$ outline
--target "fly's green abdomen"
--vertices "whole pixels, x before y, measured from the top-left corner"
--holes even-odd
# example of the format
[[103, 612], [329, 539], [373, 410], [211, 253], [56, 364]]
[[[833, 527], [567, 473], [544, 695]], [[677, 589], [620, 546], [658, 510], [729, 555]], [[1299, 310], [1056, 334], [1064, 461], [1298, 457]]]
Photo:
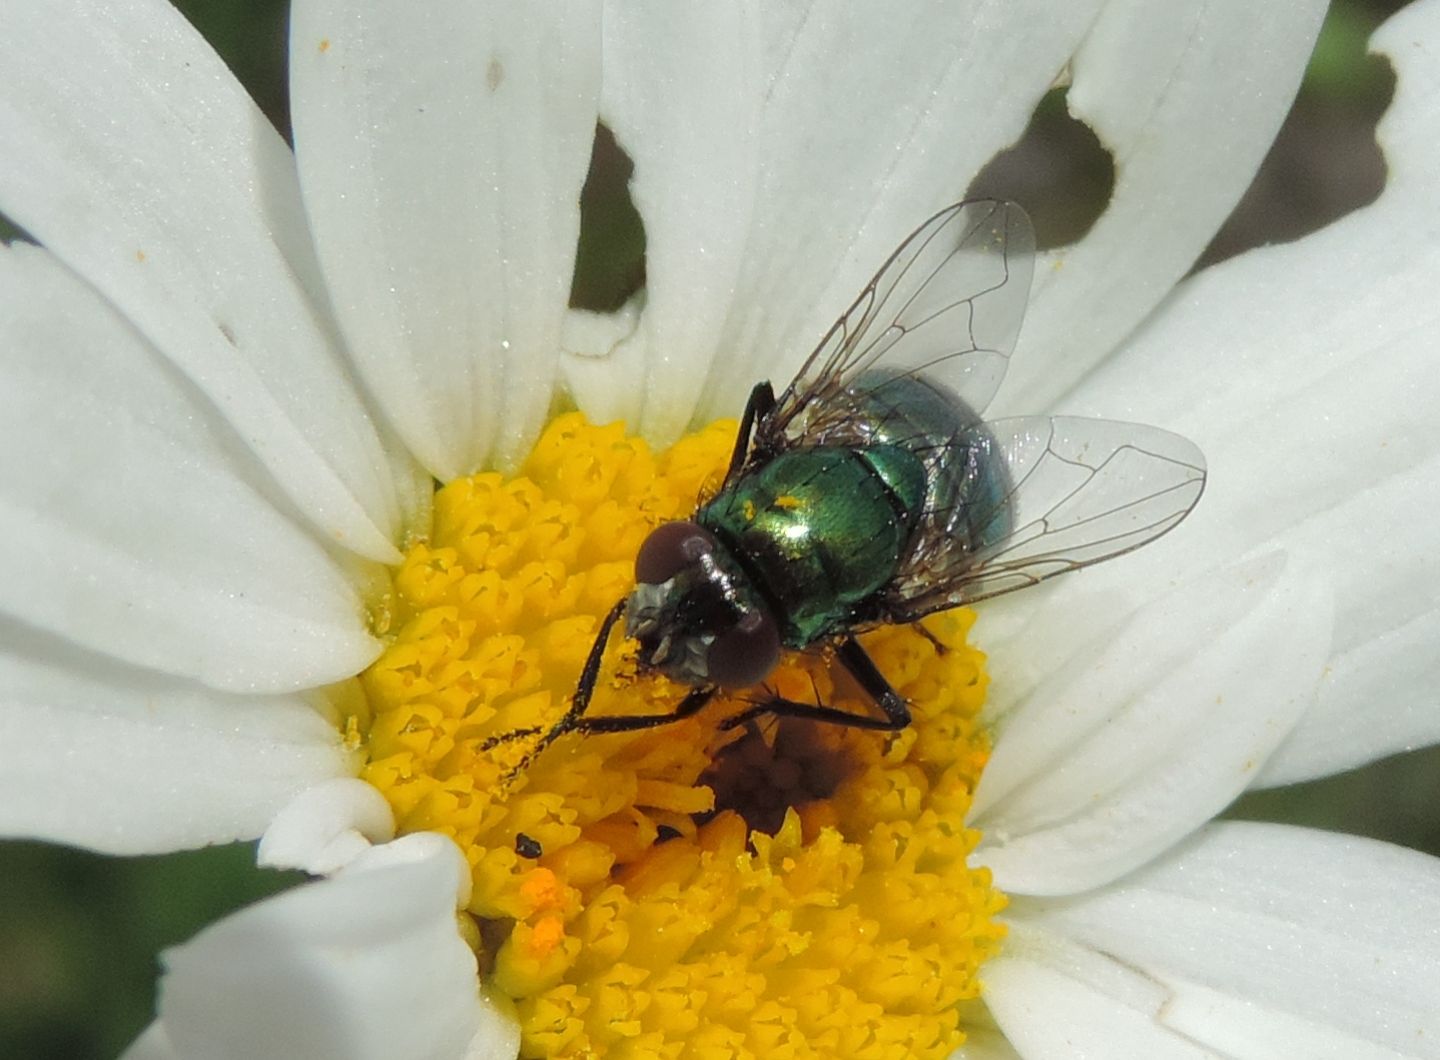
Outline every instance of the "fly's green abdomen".
[[719, 539], [743, 567], [774, 610], [787, 646], [803, 647], [851, 619], [856, 606], [891, 580], [905, 551], [927, 488], [926, 470], [913, 454], [897, 446], [881, 445], [867, 448], [823, 447], [796, 450], [779, 455], [732, 484], [699, 512], [696, 519]]

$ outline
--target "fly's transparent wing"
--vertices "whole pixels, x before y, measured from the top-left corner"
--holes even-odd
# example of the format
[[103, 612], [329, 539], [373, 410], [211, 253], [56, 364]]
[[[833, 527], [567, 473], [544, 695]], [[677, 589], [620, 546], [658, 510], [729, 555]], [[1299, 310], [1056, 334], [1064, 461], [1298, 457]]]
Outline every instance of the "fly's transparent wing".
[[1197, 447], [1186, 439], [1158, 428], [1119, 422], [1068, 417], [1023, 417], [968, 427], [957, 435], [932, 482], [932, 498], [914, 547], [884, 595], [885, 620], [900, 621], [1023, 588], [1045, 579], [1126, 553], [1159, 537], [1180, 523], [1196, 504], [1205, 486], [1205, 460]]
[[849, 408], [848, 389], [863, 372], [879, 369], [890, 375], [923, 374], [948, 388], [977, 414], [987, 405], [1002, 381], [1023, 317], [1033, 270], [1034, 238], [1029, 219], [1018, 205], [995, 200], [975, 200], [954, 204], [929, 219], [903, 242], [823, 339], [769, 413], [756, 426], [757, 450], [770, 453], [825, 436]]

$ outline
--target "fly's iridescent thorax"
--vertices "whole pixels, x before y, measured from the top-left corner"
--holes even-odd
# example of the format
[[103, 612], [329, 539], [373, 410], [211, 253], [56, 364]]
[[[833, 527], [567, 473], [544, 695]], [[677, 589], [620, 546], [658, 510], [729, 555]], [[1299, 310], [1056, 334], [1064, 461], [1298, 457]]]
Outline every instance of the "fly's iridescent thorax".
[[773, 617], [742, 566], [710, 532], [695, 522], [685, 520], [663, 524], [649, 535], [636, 557], [636, 586], [626, 603], [626, 633], [639, 642], [641, 667], [657, 669], [676, 680], [694, 686], [711, 684], [726, 688], [741, 688], [756, 684], [770, 674], [779, 659], [780, 641]]
[[697, 512], [696, 521], [712, 532], [750, 576], [757, 589], [767, 597], [786, 646], [799, 649], [846, 623], [857, 607], [891, 579], [913, 530], [913, 508], [924, 496], [925, 470], [915, 458], [895, 447], [872, 449], [829, 446], [791, 450], [755, 467], [725, 489]]
[[[990, 465], [991, 453], [978, 417], [942, 386], [913, 375], [866, 373], [851, 387], [844, 405], [846, 415], [818, 436], [824, 444], [788, 450], [749, 469], [698, 512], [695, 520], [715, 536], [766, 600], [786, 646], [798, 649], [844, 629], [883, 618], [877, 599], [915, 547], [929, 512], [946, 511], [947, 530], [980, 533], [963, 524], [967, 496], [1004, 497], [1004, 473]], [[983, 531], [987, 534], [1003, 532], [990, 504]]]

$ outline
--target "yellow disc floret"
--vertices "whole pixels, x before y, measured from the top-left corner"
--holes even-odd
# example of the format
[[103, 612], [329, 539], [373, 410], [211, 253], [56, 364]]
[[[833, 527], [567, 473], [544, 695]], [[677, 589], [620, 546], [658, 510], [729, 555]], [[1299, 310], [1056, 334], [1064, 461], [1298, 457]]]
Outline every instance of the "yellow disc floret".
[[[999, 946], [1002, 897], [967, 859], [979, 836], [962, 824], [989, 747], [976, 719], [987, 684], [981, 653], [964, 643], [972, 614], [961, 610], [928, 618], [923, 632], [908, 627], [878, 628], [861, 639], [880, 669], [912, 706], [913, 725], [895, 734], [863, 731], [806, 720], [761, 718], [731, 730], [720, 726], [758, 697], [719, 697], [697, 716], [638, 733], [564, 736], [517, 772], [535, 739], [564, 713], [601, 618], [632, 588], [634, 556], [647, 533], [664, 520], [687, 517], [724, 472], [736, 425], [719, 422], [657, 455], [617, 425], [595, 428], [573, 413], [553, 421], [516, 478], [487, 473], [450, 483], [437, 493], [433, 534], [412, 548], [394, 578], [388, 650], [363, 676], [369, 712], [349, 719], [367, 757], [363, 775], [391, 801], [401, 831], [439, 831], [453, 837], [471, 863], [476, 944], [491, 987], [517, 1001], [524, 1057], [943, 1058], [962, 1042], [965, 1005], [978, 994], [977, 968]], [[666, 714], [688, 690], [657, 675], [637, 673], [626, 638], [614, 636], [588, 714]], [[875, 707], [817, 652], [787, 657], [769, 684], [789, 699], [873, 714]]]

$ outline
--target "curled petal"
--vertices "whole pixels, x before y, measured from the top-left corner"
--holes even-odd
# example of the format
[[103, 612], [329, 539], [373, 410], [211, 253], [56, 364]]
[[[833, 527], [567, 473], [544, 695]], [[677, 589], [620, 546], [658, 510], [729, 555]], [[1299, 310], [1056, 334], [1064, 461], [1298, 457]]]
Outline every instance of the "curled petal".
[[422, 844], [416, 856], [364, 858], [336, 877], [295, 889], [238, 912], [165, 954], [157, 1022], [136, 1045], [131, 1057], [188, 1056], [229, 1057], [286, 1056], [342, 1060], [403, 1057], [450, 1059], [467, 1056], [515, 1056], [519, 1037], [512, 1020], [478, 994], [475, 957], [456, 931], [456, 905], [467, 867], [452, 843]]

